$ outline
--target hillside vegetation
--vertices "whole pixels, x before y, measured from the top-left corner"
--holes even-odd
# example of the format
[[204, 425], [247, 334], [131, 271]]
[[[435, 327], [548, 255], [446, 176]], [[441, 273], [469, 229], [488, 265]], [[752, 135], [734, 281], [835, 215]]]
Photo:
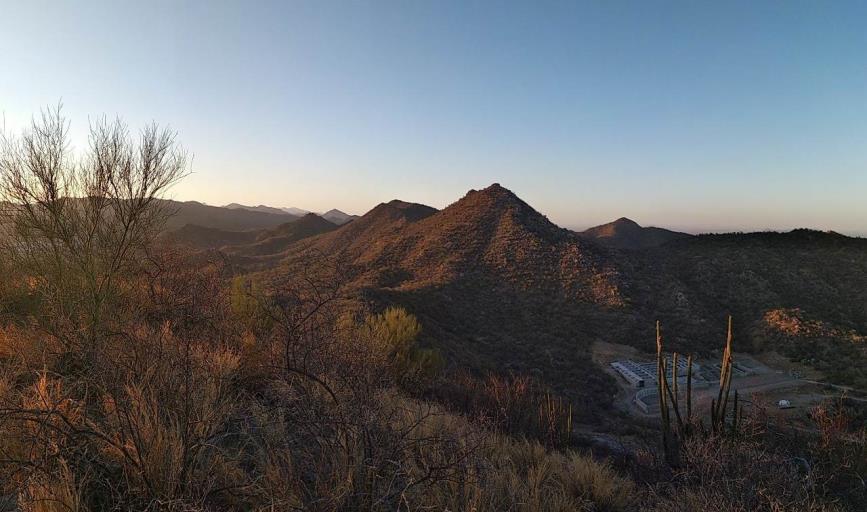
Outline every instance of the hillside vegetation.
[[[208, 260], [153, 243], [168, 216], [157, 196], [184, 174], [186, 160], [169, 132], [145, 131], [141, 148], [135, 145], [122, 125], [97, 125], [93, 136], [100, 169], [70, 163], [62, 116], [50, 113], [20, 140], [4, 141], [0, 170], [10, 223], [3, 224], [3, 326], [0, 337], [0, 498], [20, 510], [390, 510], [401, 509], [500, 510], [517, 506], [537, 510], [625, 510], [632, 502], [631, 484], [609, 466], [573, 452], [552, 453], [537, 442], [496, 436], [483, 421], [458, 416], [437, 406], [410, 398], [403, 389], [422, 389], [436, 380], [440, 358], [415, 343], [420, 326], [413, 316], [395, 308], [380, 314], [356, 308], [342, 288], [340, 277], [325, 259], [311, 262], [308, 279], [268, 295], [224, 265], [224, 259]], [[87, 201], [68, 201], [84, 189], [90, 194]]]
[[815, 318], [842, 329], [865, 333], [867, 329], [867, 240], [808, 230], [797, 230], [787, 233], [768, 233], [704, 235], [671, 243], [635, 256], [630, 278], [635, 284], [634, 302], [642, 315], [663, 319], [680, 333], [677, 349], [709, 349], [704, 333], [708, 326], [723, 329], [725, 313], [742, 320], [736, 330], [739, 351], [760, 350], [761, 344], [751, 326], [763, 320], [768, 313], [776, 310], [798, 308]]
[[343, 228], [293, 247], [284, 263], [259, 277], [279, 289], [296, 266], [319, 254], [332, 254], [349, 268], [347, 286], [375, 305], [399, 304], [416, 314], [425, 326], [421, 343], [441, 349], [448, 360], [479, 372], [487, 371], [532, 373], [582, 405], [582, 414], [589, 422], [595, 409], [610, 401], [610, 379], [591, 363], [588, 349], [595, 336], [593, 322], [585, 322], [584, 317], [604, 317], [623, 307], [618, 275], [607, 258], [606, 251], [553, 224], [506, 189], [496, 184], [484, 190], [472, 192], [440, 212], [421, 205], [395, 201], [377, 206], [367, 214]]
[[794, 360], [808, 365], [822, 372], [826, 380], [833, 383], [852, 386], [859, 390], [867, 390], [867, 337], [852, 329], [836, 327], [824, 321], [812, 319], [799, 309], [778, 309], [768, 311], [756, 326], [753, 335], [757, 349], [776, 350]]
[[[842, 407], [816, 409], [811, 436], [775, 429], [760, 417], [741, 419], [740, 427], [719, 422], [713, 435], [682, 437], [675, 460], [655, 442], [603, 453], [583, 450], [577, 426], [611, 418], [611, 380], [589, 358], [592, 341], [634, 330], [671, 300], [679, 304], [669, 315], [702, 314], [741, 296], [696, 277], [708, 269], [700, 263], [676, 265], [684, 245], [652, 262], [603, 247], [558, 227], [498, 184], [469, 194], [443, 210], [394, 200], [338, 228], [315, 216], [256, 232], [254, 241], [201, 252], [159, 238], [174, 213], [161, 198], [187, 171], [187, 158], [170, 132], [151, 127], [134, 140], [122, 123], [94, 125], [90, 155], [71, 155], [60, 112], [49, 112], [20, 138], [4, 139], [0, 153], [0, 203], [3, 207], [0, 301], [0, 501], [22, 511], [165, 510], [470, 511], [793, 510], [816, 511], [861, 510], [867, 505], [865, 431], [852, 425]], [[856, 308], [815, 309], [839, 314], [835, 327], [788, 312], [758, 318], [786, 335], [852, 335]], [[773, 306], [787, 286], [803, 294], [820, 289], [818, 278], [806, 284], [768, 284], [767, 295], [740, 300], [745, 312]], [[231, 251], [280, 250], [252, 271]], [[202, 245], [226, 235], [205, 229]], [[821, 273], [821, 280], [841, 279], [848, 271]], [[848, 240], [838, 250], [853, 258]]]

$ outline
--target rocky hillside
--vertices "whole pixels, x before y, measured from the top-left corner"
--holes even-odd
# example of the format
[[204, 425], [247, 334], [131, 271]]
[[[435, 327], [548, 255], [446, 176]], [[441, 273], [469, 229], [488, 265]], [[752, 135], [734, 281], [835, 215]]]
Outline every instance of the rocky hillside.
[[707, 333], [724, 332], [725, 316], [731, 313], [735, 318], [736, 349], [753, 350], [754, 340], [750, 327], [772, 310], [800, 308], [817, 318], [844, 328], [867, 332], [867, 240], [811, 230], [796, 230], [786, 233], [741, 233], [718, 235], [703, 235], [677, 241], [630, 256], [625, 272], [633, 290], [632, 303], [644, 323], [654, 318], [661, 318], [682, 350], [709, 349], [718, 339], [709, 339]]
[[867, 390], [867, 335], [852, 328], [836, 326], [829, 322], [812, 317], [800, 308], [768, 310], [761, 319], [755, 323], [752, 334], [757, 350], [775, 350], [794, 360], [815, 368], [823, 373], [826, 380], [839, 384], [849, 385], [861, 390]]
[[[465, 197], [440, 211], [421, 205], [399, 201], [381, 204], [360, 218], [335, 231], [297, 244], [288, 252], [287, 267], [312, 255], [331, 254], [354, 267], [353, 284], [375, 308], [395, 303], [408, 308], [422, 320], [425, 342], [442, 350], [453, 363], [478, 370], [515, 371], [534, 374], [586, 405], [588, 412], [610, 400], [607, 377], [590, 361], [589, 348], [602, 319], [620, 315], [625, 306], [620, 277], [607, 250], [555, 225], [508, 190], [496, 184], [481, 191], [470, 191]], [[268, 279], [280, 283], [285, 267], [268, 272]]]
[[[378, 270], [373, 262], [389, 259], [395, 239], [405, 232], [407, 226], [438, 212], [433, 208], [419, 204], [395, 200], [380, 204], [361, 217], [333, 232], [299, 245], [293, 252], [297, 255], [303, 255], [310, 251], [315, 251], [323, 254], [338, 255], [347, 262], [364, 267], [371, 271]], [[385, 260], [381, 265], [390, 266]]]
[[[559, 297], [608, 306], [622, 305], [616, 272], [607, 261], [607, 251], [581, 239], [569, 231], [556, 226], [508, 190], [497, 184], [480, 191], [470, 191], [465, 197], [439, 212], [423, 205], [395, 201], [381, 204], [359, 219], [332, 234], [317, 239], [313, 245], [319, 251], [332, 254], [340, 253], [360, 267], [372, 282], [384, 286], [408, 289], [445, 284], [457, 280], [480, 279], [513, 286], [529, 293], [553, 293]], [[402, 276], [399, 281], [377, 279], [397, 274]]]

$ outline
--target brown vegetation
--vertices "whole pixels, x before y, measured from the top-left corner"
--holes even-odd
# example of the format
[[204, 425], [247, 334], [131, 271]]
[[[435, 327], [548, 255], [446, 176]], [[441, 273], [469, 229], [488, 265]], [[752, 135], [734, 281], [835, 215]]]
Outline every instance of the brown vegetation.
[[[121, 124], [96, 124], [87, 158], [75, 160], [69, 152], [60, 112], [50, 112], [24, 138], [4, 140], [0, 162], [4, 241], [0, 351], [0, 498], [22, 510], [464, 510], [587, 511], [664, 510], [839, 510], [864, 508], [864, 434], [836, 410], [816, 410], [817, 433], [800, 446], [768, 429], [751, 428], [746, 436], [684, 438], [679, 464], [665, 463], [655, 450], [627, 452], [615, 466], [573, 446], [573, 419], [592, 419], [611, 396], [587, 349], [600, 319], [627, 308], [619, 275], [603, 251], [556, 227], [500, 186], [474, 193], [441, 212], [405, 203], [383, 205], [375, 215], [292, 245], [291, 257], [272, 271], [241, 275], [222, 257], [154, 243], [169, 213], [158, 196], [186, 172], [186, 162], [171, 133], [149, 127], [135, 140]], [[377, 233], [375, 244], [351, 238], [352, 233]]]

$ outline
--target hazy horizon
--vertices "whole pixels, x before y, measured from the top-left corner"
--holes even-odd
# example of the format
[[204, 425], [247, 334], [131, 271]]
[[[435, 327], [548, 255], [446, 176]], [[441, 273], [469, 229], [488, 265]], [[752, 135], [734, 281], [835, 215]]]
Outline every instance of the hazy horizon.
[[[576, 231], [581, 231], [624, 218], [634, 221], [643, 227], [657, 227], [694, 234], [728, 233], [741, 231], [748, 232], [764, 232], [771, 231], [784, 232], [802, 228], [826, 231], [834, 231], [848, 236], [863, 237], [867, 236], [867, 230], [860, 232], [847, 232], [806, 225], [796, 225], [772, 226], [744, 229], [731, 229], [722, 224], [696, 228], [686, 224], [681, 227], [677, 225], [659, 225], [644, 222], [640, 219], [626, 215], [621, 215], [615, 218], [603, 219], [596, 222], [571, 224], [559, 222], [549, 216], [550, 220], [559, 226]], [[467, 192], [477, 189], [468, 189], [453, 200], [441, 205], [434, 205], [397, 197], [379, 202], [359, 211], [349, 211], [339, 206], [332, 206], [326, 209], [313, 209], [305, 208], [292, 204], [267, 204], [258, 202], [244, 203], [233, 201], [226, 203], [214, 204], [194, 199], [174, 199], [182, 201], [195, 201], [211, 206], [225, 207], [234, 204], [252, 208], [259, 206], [264, 206], [283, 209], [288, 208], [296, 208], [307, 211], [309, 213], [322, 214], [332, 209], [336, 209], [350, 215], [362, 216], [380, 204], [395, 200], [423, 204], [440, 210], [459, 200]], [[530, 206], [547, 216], [546, 212], [541, 210], [530, 202]], [[512, 190], [517, 196], [522, 197], [518, 191]]]
[[582, 229], [626, 216], [642, 224], [690, 232], [784, 230], [803, 227], [867, 236], [867, 57], [867, 35], [859, 23], [867, 18], [867, 4], [840, 2], [832, 10], [813, 2], [697, 4], [686, 2], [608, 4], [603, 2], [526, 4], [274, 2], [251, 5], [230, 2], [64, 3], [0, 1], [0, 46], [6, 56], [0, 82], [0, 107], [7, 132], [18, 132], [40, 109], [63, 100], [76, 147], [84, 146], [88, 121], [100, 115], [123, 117], [134, 131], [151, 120], [174, 127], [183, 145], [194, 154], [193, 173], [172, 191], [173, 198], [222, 205], [234, 202], [362, 214], [380, 202], [399, 199], [442, 208], [474, 189], [500, 182], [563, 228]]

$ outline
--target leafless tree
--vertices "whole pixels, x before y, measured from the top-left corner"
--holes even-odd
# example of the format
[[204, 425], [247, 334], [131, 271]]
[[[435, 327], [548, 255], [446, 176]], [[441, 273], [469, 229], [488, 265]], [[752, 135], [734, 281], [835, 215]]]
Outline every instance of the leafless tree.
[[[45, 110], [20, 137], [3, 134], [0, 138], [0, 204], [2, 208], [2, 236], [0, 246], [4, 257], [42, 300], [51, 321], [46, 326], [68, 343], [98, 340], [102, 318], [117, 299], [120, 277], [134, 273], [145, 250], [170, 212], [160, 196], [187, 173], [187, 154], [176, 144], [174, 132], [150, 124], [135, 139], [122, 121], [100, 120], [91, 126], [86, 154], [77, 156], [70, 150], [69, 124], [59, 107]], [[77, 339], [69, 337], [72, 332], [77, 333]]]

